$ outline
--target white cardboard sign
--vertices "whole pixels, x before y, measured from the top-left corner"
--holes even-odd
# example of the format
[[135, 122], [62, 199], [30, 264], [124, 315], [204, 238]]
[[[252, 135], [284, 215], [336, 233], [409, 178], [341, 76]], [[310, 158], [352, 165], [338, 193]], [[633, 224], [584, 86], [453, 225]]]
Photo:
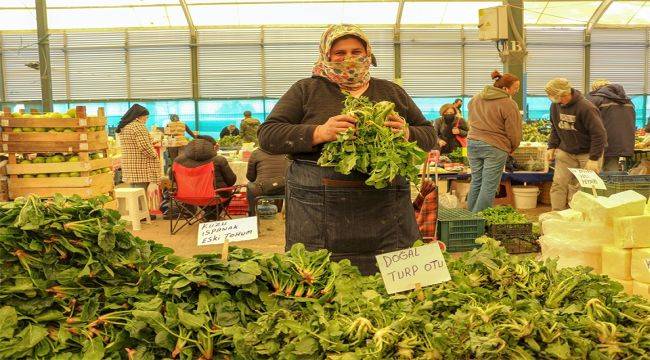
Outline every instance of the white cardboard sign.
[[248, 217], [238, 219], [222, 221], [209, 222], [200, 224], [198, 232], [198, 240], [197, 245], [200, 246], [220, 244], [224, 243], [226, 239], [230, 242], [234, 242], [258, 239], [257, 217]]
[[574, 175], [577, 179], [581, 187], [590, 188], [588, 189], [594, 188], [602, 190], [606, 190], [606, 186], [602, 179], [592, 170], [588, 170], [576, 168], [568, 168]]
[[390, 294], [415, 289], [417, 284], [423, 287], [451, 280], [450, 274], [440, 248], [438, 244], [435, 243], [378, 255], [376, 257], [381, 274], [388, 294]]

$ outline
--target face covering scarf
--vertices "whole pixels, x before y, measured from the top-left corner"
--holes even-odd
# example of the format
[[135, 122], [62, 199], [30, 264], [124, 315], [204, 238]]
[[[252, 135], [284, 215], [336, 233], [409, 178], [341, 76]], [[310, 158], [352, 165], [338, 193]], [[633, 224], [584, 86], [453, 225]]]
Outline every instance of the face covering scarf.
[[[354, 25], [332, 25], [323, 33], [319, 49], [320, 53], [319, 58], [315, 64], [312, 71], [313, 75], [324, 77], [340, 86], [343, 90], [350, 91], [358, 90], [368, 84], [370, 80], [370, 65], [376, 65], [374, 59], [369, 41], [367, 37], [360, 28]], [[329, 60], [329, 54], [334, 41], [346, 35], [352, 35], [365, 42], [367, 56], [363, 57], [353, 57], [349, 56], [340, 62], [334, 62]]]

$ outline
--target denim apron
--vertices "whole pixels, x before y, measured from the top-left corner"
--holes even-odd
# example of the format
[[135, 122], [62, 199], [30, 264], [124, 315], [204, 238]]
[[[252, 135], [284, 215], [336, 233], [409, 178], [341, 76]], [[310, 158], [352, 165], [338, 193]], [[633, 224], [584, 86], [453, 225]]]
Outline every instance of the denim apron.
[[295, 160], [288, 169], [287, 179], [286, 246], [287, 252], [294, 243], [303, 243], [308, 250], [328, 249], [332, 254], [332, 260], [348, 259], [359, 268], [362, 274], [369, 275], [378, 272], [375, 255], [410, 247], [420, 236], [410, 198], [410, 185], [404, 178], [398, 178], [385, 189], [376, 189], [363, 184], [368, 175], [355, 172], [349, 175], [343, 175], [335, 172], [333, 167], [321, 167], [312, 161]]

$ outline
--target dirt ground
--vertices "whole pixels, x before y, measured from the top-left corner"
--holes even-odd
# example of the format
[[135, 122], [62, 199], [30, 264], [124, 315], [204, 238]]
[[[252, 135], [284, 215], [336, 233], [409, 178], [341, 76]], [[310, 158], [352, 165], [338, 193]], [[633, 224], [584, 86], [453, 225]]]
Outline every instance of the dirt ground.
[[[159, 220], [153, 220], [151, 224], [142, 224], [142, 230], [137, 231], [133, 231], [133, 234], [147, 240], [152, 240], [174, 249], [175, 253], [181, 256], [189, 257], [196, 254], [207, 253], [217, 253], [221, 251], [221, 245], [197, 246], [198, 224], [184, 228], [175, 235], [170, 235], [169, 227], [170, 225], [168, 220], [157, 219]], [[233, 245], [250, 248], [258, 251], [272, 253], [279, 253], [284, 252], [285, 234], [284, 221], [281, 214], [278, 214], [274, 220], [261, 220], [260, 225], [259, 238], [255, 240], [233, 243]], [[537, 220], [538, 216], [542, 213], [550, 211], [550, 207], [539, 205], [536, 209], [528, 210], [519, 210], [533, 221]]]

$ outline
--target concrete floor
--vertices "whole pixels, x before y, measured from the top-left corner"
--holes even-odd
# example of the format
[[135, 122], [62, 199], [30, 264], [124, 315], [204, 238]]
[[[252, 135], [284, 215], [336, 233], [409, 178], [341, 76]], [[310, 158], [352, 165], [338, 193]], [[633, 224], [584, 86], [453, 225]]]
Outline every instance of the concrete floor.
[[[132, 231], [134, 235], [147, 240], [152, 240], [174, 249], [175, 253], [180, 256], [189, 257], [196, 254], [207, 253], [220, 253], [221, 249], [221, 245], [197, 246], [198, 223], [184, 228], [175, 235], [170, 235], [169, 230], [169, 220], [158, 220], [153, 220], [151, 224], [142, 224], [142, 230], [136, 231]], [[271, 220], [261, 220], [259, 238], [255, 240], [232, 243], [233, 245], [250, 248], [261, 252], [274, 253], [279, 253], [284, 252], [285, 233], [284, 222], [281, 215], [277, 215], [275, 219]], [[520, 211], [533, 221], [537, 220], [538, 216], [542, 213], [550, 211], [550, 206], [539, 205], [536, 209]]]

